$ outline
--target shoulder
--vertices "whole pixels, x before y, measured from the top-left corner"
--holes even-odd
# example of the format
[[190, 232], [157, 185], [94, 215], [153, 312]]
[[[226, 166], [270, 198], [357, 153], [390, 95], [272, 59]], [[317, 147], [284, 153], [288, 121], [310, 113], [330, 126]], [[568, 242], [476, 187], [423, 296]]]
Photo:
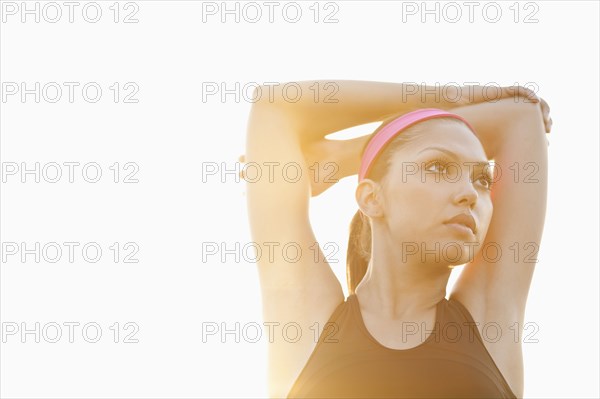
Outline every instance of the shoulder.
[[476, 334], [491, 358], [514, 394], [521, 398], [524, 390], [524, 371], [521, 335], [522, 327], [510, 316], [505, 316], [488, 312], [482, 305], [481, 301], [475, 302], [466, 297], [461, 297], [456, 294], [452, 294], [448, 301], [450, 307], [458, 310], [466, 320], [473, 323], [476, 328]]
[[306, 328], [306, 333], [301, 333], [299, 340], [294, 342], [292, 346], [297, 350], [294, 353], [277, 351], [272, 344], [272, 349], [270, 353], [273, 365], [278, 365], [270, 369], [271, 384], [270, 385], [270, 397], [285, 397], [299, 388], [307, 378], [306, 374], [309, 364], [319, 350], [320, 345], [324, 342], [331, 342], [337, 338], [337, 334], [339, 330], [339, 320], [344, 317], [344, 313], [348, 311], [350, 304], [347, 297], [335, 304], [332, 312], [325, 311], [318, 317], [312, 317], [313, 324], [309, 325], [305, 323], [301, 327], [302, 331]]

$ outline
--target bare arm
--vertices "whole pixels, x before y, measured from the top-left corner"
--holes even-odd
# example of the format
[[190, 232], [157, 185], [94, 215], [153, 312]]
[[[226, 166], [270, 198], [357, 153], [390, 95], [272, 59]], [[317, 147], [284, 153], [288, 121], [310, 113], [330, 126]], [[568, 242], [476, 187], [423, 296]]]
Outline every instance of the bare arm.
[[263, 93], [258, 103], [271, 104], [283, 111], [302, 141], [320, 139], [328, 134], [354, 126], [383, 120], [386, 115], [403, 111], [407, 112], [419, 108], [435, 107], [445, 109], [463, 104], [467, 101], [466, 97], [456, 101], [449, 101], [456, 97], [457, 88], [449, 86], [445, 88], [402, 83], [349, 80], [317, 80], [309, 81], [290, 82], [271, 89], [269, 95], [264, 95], [270, 90], [262, 85], [259, 92]]
[[[369, 138], [368, 134], [352, 140], [325, 140], [325, 135], [355, 126], [384, 120], [389, 114], [406, 113], [419, 108], [436, 108], [449, 110], [458, 107], [509, 98], [521, 101], [527, 98], [535, 103], [539, 101], [535, 94], [523, 87], [508, 87], [500, 88], [494, 93], [482, 86], [430, 86], [407, 83], [397, 83], [345, 80], [318, 80], [312, 81], [291, 82], [270, 90], [269, 95], [263, 95], [258, 103], [277, 109], [284, 117], [297, 138], [301, 147], [301, 151], [309, 167], [316, 162], [321, 169], [318, 176], [332, 176], [327, 182], [321, 179], [311, 182], [312, 196], [318, 195], [333, 185], [332, 181], [357, 173], [360, 161], [360, 153]], [[491, 132], [496, 126], [494, 117], [479, 121], [480, 130]], [[323, 165], [328, 162], [333, 162], [338, 170], [332, 175], [330, 170], [323, 170]], [[261, 88], [261, 92], [267, 92], [266, 88]], [[284, 87], [294, 87], [289, 91]], [[293, 97], [288, 92], [296, 93]]]
[[502, 100], [495, 104], [481, 104], [455, 109], [454, 112], [472, 121], [489, 158], [493, 159], [497, 167], [492, 193], [494, 211], [484, 245], [490, 244], [499, 245], [503, 253], [501, 259], [493, 264], [485, 260], [481, 251], [465, 268], [455, 286], [461, 293], [480, 296], [487, 301], [488, 309], [495, 306], [513, 315], [521, 324], [524, 313], [530, 283], [536, 263], [544, 225], [547, 190], [547, 143], [541, 110], [537, 104], [515, 103], [509, 100]]
[[517, 339], [512, 334], [504, 334], [496, 343], [484, 342], [487, 348], [516, 395], [521, 398], [524, 388], [523, 358], [521, 341], [527, 297], [536, 264], [543, 231], [546, 209], [547, 183], [547, 143], [541, 109], [535, 104], [516, 104], [509, 100], [502, 100], [497, 104], [479, 104], [452, 111], [473, 122], [489, 157], [493, 158], [502, 174], [495, 173], [496, 177], [492, 190], [492, 198], [494, 207], [493, 216], [482, 248], [500, 248], [501, 254], [484, 256], [484, 251], [478, 252], [473, 260], [464, 267], [452, 290], [451, 297], [463, 303], [481, 326], [495, 322], [505, 331], [512, 329], [519, 335]]

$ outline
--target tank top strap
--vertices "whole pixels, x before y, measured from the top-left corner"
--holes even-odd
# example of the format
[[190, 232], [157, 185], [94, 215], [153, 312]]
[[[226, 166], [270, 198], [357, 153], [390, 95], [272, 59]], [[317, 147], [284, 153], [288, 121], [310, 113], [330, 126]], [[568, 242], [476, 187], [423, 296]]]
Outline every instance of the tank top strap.
[[315, 351], [319, 348], [322, 342], [327, 342], [328, 337], [338, 334], [340, 327], [348, 324], [350, 318], [349, 315], [351, 312], [352, 303], [348, 296], [344, 301], [339, 303], [334, 310], [323, 327], [319, 336], [316, 347], [315, 346]]

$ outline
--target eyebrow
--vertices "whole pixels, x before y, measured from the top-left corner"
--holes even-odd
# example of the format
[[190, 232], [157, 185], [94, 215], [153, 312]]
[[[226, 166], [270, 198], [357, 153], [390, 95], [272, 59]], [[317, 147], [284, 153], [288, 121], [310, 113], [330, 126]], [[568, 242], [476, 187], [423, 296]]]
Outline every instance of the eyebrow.
[[[454, 158], [457, 159], [459, 158], [456, 154], [446, 149], [439, 147], [428, 147], [418, 152], [418, 154], [428, 150], [436, 150], [445, 153]], [[486, 166], [490, 164], [489, 161], [479, 161], [474, 163], [476, 164], [474, 165], [481, 166]]]

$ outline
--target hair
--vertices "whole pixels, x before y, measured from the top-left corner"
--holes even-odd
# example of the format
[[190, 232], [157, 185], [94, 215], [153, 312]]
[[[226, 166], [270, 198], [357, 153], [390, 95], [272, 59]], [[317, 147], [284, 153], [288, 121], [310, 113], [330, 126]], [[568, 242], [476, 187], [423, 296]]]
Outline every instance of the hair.
[[[372, 240], [371, 223], [368, 217], [359, 208], [351, 220], [349, 231], [349, 238], [347, 250], [346, 276], [349, 293], [354, 294], [356, 288], [366, 274], [371, 256]], [[403, 130], [401, 134], [396, 135], [378, 154], [372, 165], [367, 177], [371, 180], [382, 183], [389, 170], [393, 154], [407, 143], [428, 131], [432, 128], [446, 123], [465, 125], [461, 120], [450, 117], [440, 117], [419, 122]], [[382, 123], [371, 135], [369, 141], [382, 129], [392, 121], [406, 113], [405, 111], [385, 117]], [[368, 140], [361, 152], [361, 158], [368, 143]]]

